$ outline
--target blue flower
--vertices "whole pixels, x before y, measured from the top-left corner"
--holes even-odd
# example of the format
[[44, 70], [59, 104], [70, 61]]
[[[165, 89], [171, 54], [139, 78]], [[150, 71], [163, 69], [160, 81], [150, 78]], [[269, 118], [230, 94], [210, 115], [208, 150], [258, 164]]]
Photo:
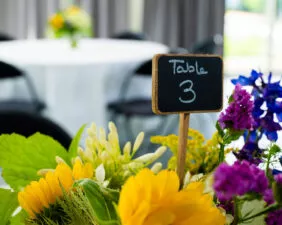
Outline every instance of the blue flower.
[[262, 161], [262, 156], [263, 150], [259, 148], [258, 144], [257, 142], [247, 141], [244, 145], [242, 149], [238, 152], [233, 152], [237, 159], [241, 161], [244, 160], [248, 161], [249, 163], [257, 165], [261, 163]]
[[254, 70], [251, 71], [251, 76], [249, 77], [243, 76], [241, 75], [237, 78], [239, 79], [232, 79], [231, 81], [235, 86], [238, 83], [242, 85], [243, 86], [254, 86], [256, 81], [258, 78], [262, 77], [263, 74]]
[[267, 137], [270, 141], [276, 141], [278, 138], [277, 131], [281, 130], [282, 128], [280, 124], [276, 122], [274, 122], [273, 115], [273, 113], [269, 111], [264, 117], [260, 119], [260, 124], [262, 131]]
[[[282, 122], [282, 102], [277, 98], [282, 98], [282, 86], [280, 85], [280, 81], [271, 83], [272, 76], [272, 72], [268, 75], [267, 82], [263, 78], [263, 74], [254, 70], [252, 70], [250, 77], [246, 77], [241, 75], [238, 79], [233, 79], [232, 81], [233, 85], [238, 83], [245, 86], [253, 86], [252, 93], [253, 98], [254, 96], [254, 107], [252, 113], [254, 119], [254, 123], [253, 128], [259, 130], [263, 134], [271, 141], [276, 141], [278, 137], [277, 132], [282, 129], [281, 125], [274, 121], [274, 115], [276, 115], [279, 122]], [[266, 109], [261, 109], [264, 104], [266, 105]]]
[[275, 169], [272, 170], [272, 175], [274, 175], [281, 174], [282, 172], [282, 171]]
[[252, 113], [253, 117], [257, 119], [258, 118], [265, 112], [261, 109], [262, 104], [263, 106], [264, 100], [264, 99], [260, 97], [257, 97], [254, 102], [254, 108]]

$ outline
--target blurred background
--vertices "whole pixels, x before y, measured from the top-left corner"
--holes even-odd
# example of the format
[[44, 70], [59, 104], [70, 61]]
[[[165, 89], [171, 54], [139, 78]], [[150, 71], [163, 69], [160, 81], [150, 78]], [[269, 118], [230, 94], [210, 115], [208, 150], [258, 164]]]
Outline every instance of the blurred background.
[[[147, 105], [151, 95], [151, 69], [150, 60], [155, 53], [206, 53], [222, 55], [224, 60], [225, 101], [232, 90], [230, 83], [231, 78], [240, 74], [248, 75], [253, 68], [266, 73], [272, 71], [275, 75], [280, 76], [282, 69], [281, 59], [282, 19], [282, 0], [78, 0], [74, 1], [60, 0], [0, 0], [0, 36], [4, 36], [0, 46], [0, 60], [19, 69], [28, 75], [33, 83], [38, 99], [43, 102], [39, 115], [59, 126], [71, 137], [75, 134], [81, 124], [93, 122], [105, 127], [108, 120], [114, 120], [120, 132], [122, 142], [128, 139], [132, 141], [139, 131], [143, 130], [150, 135], [177, 133], [178, 120], [177, 116], [155, 117]], [[93, 37], [79, 43], [76, 50], [66, 50], [66, 43], [46, 41], [46, 28], [50, 17], [59, 10], [66, 8], [74, 3], [89, 14], [92, 23], [91, 28]], [[217, 114], [213, 113], [191, 115], [191, 127], [201, 130], [207, 138], [211, 137]], [[20, 98], [24, 96], [22, 89], [18, 86], [12, 88], [6, 82], [0, 83], [0, 96], [6, 99], [13, 97]], [[141, 76], [131, 84], [127, 83], [132, 74], [146, 74], [150, 76]], [[3, 133], [10, 129], [14, 131], [21, 128], [11, 128], [11, 121]], [[142, 92], [143, 98], [137, 100], [138, 92]], [[130, 86], [126, 97], [124, 91]], [[33, 127], [28, 134], [37, 129]], [[149, 146], [149, 140], [144, 141]], [[51, 131], [42, 131], [51, 134]], [[5, 116], [4, 122], [8, 123]], [[47, 128], [53, 130], [59, 128]]]

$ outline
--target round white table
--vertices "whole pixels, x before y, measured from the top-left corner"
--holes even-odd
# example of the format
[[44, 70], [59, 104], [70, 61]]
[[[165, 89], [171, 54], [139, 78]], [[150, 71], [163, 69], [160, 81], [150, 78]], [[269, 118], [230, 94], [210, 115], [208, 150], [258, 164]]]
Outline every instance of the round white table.
[[77, 49], [71, 49], [70, 44], [67, 40], [24, 40], [5, 42], [0, 42], [0, 60], [13, 64], [26, 71], [32, 78], [35, 84], [40, 97], [48, 105], [47, 115], [62, 126], [73, 135], [82, 124], [93, 121], [99, 126], [105, 126], [107, 121], [106, 114], [106, 102], [116, 99], [122, 81], [126, 74], [142, 62], [152, 58], [154, 54], [167, 52], [168, 48], [162, 44], [145, 41], [138, 41], [107, 39], [84, 39], [80, 41]]

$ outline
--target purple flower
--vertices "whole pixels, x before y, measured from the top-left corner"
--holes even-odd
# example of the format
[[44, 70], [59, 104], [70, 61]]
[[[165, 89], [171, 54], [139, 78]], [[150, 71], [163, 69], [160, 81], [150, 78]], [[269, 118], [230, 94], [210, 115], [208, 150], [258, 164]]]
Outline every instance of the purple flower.
[[273, 212], [269, 213], [265, 220], [266, 224], [269, 225], [282, 225], [282, 209], [278, 210], [277, 210]]
[[263, 195], [263, 197], [264, 201], [268, 204], [267, 205], [273, 204], [275, 202], [273, 192], [271, 188], [267, 188], [269, 189], [266, 189]]
[[221, 202], [216, 206], [219, 207], [223, 208], [226, 212], [226, 213], [234, 215], [234, 205], [233, 201], [224, 201], [226, 202]]
[[260, 169], [253, 164], [251, 164], [244, 160], [241, 162], [237, 161], [231, 166], [225, 163], [220, 164], [216, 170], [214, 176], [214, 188], [216, 195], [220, 201], [229, 201], [235, 196], [239, 195], [240, 196], [244, 195], [248, 193], [257, 193], [263, 195], [268, 188], [268, 180], [263, 170]]
[[274, 180], [275, 180], [277, 184], [282, 186], [282, 174], [281, 173], [274, 176]]
[[229, 128], [236, 131], [240, 131], [246, 129], [251, 129], [254, 121], [252, 115], [253, 107], [254, 109], [254, 104], [252, 100], [251, 101], [251, 96], [246, 90], [242, 89], [241, 85], [237, 84], [235, 88], [234, 92], [232, 96], [232, 101], [229, 105], [225, 112], [221, 112], [219, 119], [219, 123], [222, 129]]

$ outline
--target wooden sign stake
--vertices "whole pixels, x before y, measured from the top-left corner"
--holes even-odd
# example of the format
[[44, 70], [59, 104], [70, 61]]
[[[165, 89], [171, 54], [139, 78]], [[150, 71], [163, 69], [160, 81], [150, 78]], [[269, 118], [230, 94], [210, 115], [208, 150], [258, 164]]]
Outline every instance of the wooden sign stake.
[[182, 188], [184, 183], [186, 154], [187, 150], [188, 133], [190, 113], [216, 112], [222, 110], [223, 90], [223, 62], [221, 56], [211, 55], [198, 55], [162, 54], [158, 54], [154, 56], [152, 63], [152, 109], [155, 114], [165, 115], [166, 114], [180, 114], [177, 160], [176, 170], [180, 181], [180, 188]]
[[180, 113], [179, 122], [179, 135], [178, 144], [177, 163], [177, 173], [179, 177], [180, 181], [180, 188], [184, 187], [183, 186], [184, 179], [185, 173], [185, 162], [186, 158], [187, 140], [188, 137], [187, 137], [189, 125], [189, 121], [190, 115], [189, 113]]

